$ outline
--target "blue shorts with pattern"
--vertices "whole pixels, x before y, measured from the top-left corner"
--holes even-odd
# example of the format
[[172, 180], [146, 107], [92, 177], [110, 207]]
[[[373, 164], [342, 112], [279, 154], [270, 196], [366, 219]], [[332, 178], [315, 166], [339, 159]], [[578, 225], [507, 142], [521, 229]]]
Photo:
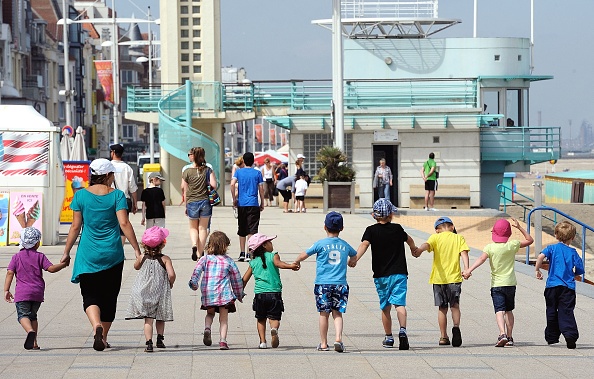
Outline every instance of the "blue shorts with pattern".
[[407, 275], [401, 274], [394, 274], [389, 276], [377, 278], [374, 278], [374, 280], [380, 303], [380, 309], [383, 309], [391, 305], [400, 306], [406, 306], [407, 282]]
[[210, 217], [212, 214], [212, 207], [210, 204], [209, 199], [205, 199], [186, 204], [186, 210], [188, 218], [194, 220], [205, 217]]
[[314, 287], [314, 294], [316, 302], [317, 311], [319, 312], [331, 313], [333, 309], [345, 314], [348, 301], [349, 289], [349, 285], [321, 284], [316, 284]]

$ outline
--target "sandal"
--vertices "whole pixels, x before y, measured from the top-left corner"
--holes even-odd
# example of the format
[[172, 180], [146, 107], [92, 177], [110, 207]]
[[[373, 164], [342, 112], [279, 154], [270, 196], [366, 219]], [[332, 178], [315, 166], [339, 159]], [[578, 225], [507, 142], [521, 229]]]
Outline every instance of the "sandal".
[[206, 346], [210, 346], [212, 345], [211, 330], [210, 328], [205, 328], [204, 332], [203, 341], [204, 345]]
[[450, 345], [450, 341], [448, 337], [441, 337], [439, 340], [439, 345], [444, 346]]
[[93, 347], [96, 351], [103, 351], [105, 348], [105, 344], [103, 341], [103, 335], [102, 337], [103, 332], [103, 328], [102, 326], [98, 326], [95, 331]]
[[329, 347], [328, 346], [324, 347], [322, 347], [321, 343], [319, 344], [318, 345], [316, 349], [318, 351], [329, 351]]

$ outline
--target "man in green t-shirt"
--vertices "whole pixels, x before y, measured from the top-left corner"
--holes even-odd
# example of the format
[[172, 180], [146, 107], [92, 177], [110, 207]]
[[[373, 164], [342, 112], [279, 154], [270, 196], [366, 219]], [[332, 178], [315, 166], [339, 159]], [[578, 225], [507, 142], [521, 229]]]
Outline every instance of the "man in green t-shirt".
[[434, 199], [438, 184], [437, 181], [437, 168], [436, 163], [434, 159], [435, 155], [432, 151], [429, 155], [429, 159], [424, 163], [421, 172], [422, 177], [425, 183], [425, 205], [424, 209], [428, 211], [437, 211], [434, 207]]

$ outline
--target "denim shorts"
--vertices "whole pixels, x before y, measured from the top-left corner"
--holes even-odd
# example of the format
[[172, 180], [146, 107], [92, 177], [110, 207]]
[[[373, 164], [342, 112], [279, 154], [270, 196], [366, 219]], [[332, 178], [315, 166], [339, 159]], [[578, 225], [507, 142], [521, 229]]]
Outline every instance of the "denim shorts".
[[316, 284], [314, 287], [314, 292], [317, 310], [319, 312], [331, 313], [333, 309], [345, 314], [348, 301], [349, 289], [349, 285], [333, 285], [335, 284], [324, 285]]
[[434, 300], [435, 306], [442, 308], [446, 308], [459, 304], [459, 300], [461, 292], [461, 282], [457, 283], [441, 284], [433, 284]]
[[188, 218], [191, 219], [196, 220], [203, 217], [210, 217], [212, 214], [212, 207], [210, 204], [209, 199], [205, 199], [186, 204], [186, 209]]
[[394, 274], [386, 277], [374, 278], [374, 280], [380, 303], [380, 309], [383, 309], [391, 305], [400, 306], [406, 306], [407, 282], [407, 275], [401, 274]]
[[23, 318], [27, 318], [31, 321], [37, 321], [37, 313], [41, 305], [41, 302], [33, 301], [22, 301], [15, 303], [17, 312], [17, 318], [19, 322]]
[[495, 313], [502, 311], [506, 312], [514, 310], [515, 306], [515, 300], [516, 286], [503, 286], [499, 287], [491, 287], [491, 295]]

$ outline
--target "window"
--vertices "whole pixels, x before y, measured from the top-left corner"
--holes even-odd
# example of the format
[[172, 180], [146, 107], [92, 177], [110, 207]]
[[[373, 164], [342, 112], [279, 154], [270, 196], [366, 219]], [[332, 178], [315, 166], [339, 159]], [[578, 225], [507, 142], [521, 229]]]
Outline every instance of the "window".
[[122, 70], [121, 73], [121, 82], [124, 86], [128, 84], [135, 84], [139, 82], [138, 78], [138, 74], [136, 71], [128, 70]]
[[200, 6], [192, 6], [192, 12], [193, 14], [197, 14], [200, 13]]
[[59, 120], [65, 120], [65, 102], [60, 101], [58, 104], [58, 114]]
[[182, 41], [180, 45], [181, 49], [189, 49], [189, 42], [187, 41]]
[[198, 50], [201, 49], [201, 42], [197, 41], [194, 41], [193, 44], [193, 48], [194, 50]]
[[189, 19], [187, 17], [184, 17], [180, 18], [180, 25], [183, 26], [188, 26], [189, 24]]
[[518, 55], [517, 58], [518, 61], [522, 61], [522, 55]]
[[193, 37], [196, 38], [200, 38], [201, 36], [201, 30], [193, 30]]
[[[319, 150], [324, 146], [333, 145], [332, 133], [311, 133], [309, 134], [304, 134], [304, 145], [303, 154], [309, 158], [304, 161], [304, 169], [310, 177], [316, 176], [322, 165], [315, 158]], [[345, 153], [349, 159], [349, 163], [352, 163], [352, 144], [353, 134], [344, 134]]]
[[58, 74], [58, 84], [63, 85], [65, 84], [64, 67], [64, 65], [59, 65]]
[[125, 139], [136, 140], [136, 137], [137, 125], [133, 124], [123, 124], [122, 127], [122, 137]]
[[200, 25], [200, 23], [201, 19], [199, 17], [195, 17], [192, 19], [193, 25], [197, 26], [195, 25]]
[[500, 54], [499, 56], [498, 54], [494, 56], [494, 60], [496, 61], [500, 61]]
[[435, 144], [439, 144], [440, 142], [440, 137], [438, 136], [433, 136], [432, 139], [433, 139], [433, 143]]
[[189, 31], [187, 30], [181, 30], [180, 33], [181, 38], [188, 38], [189, 36]]
[[201, 61], [201, 54], [199, 53], [194, 53], [193, 56], [193, 61]]
[[193, 73], [201, 73], [201, 66], [196, 65], [194, 66], [193, 67]]
[[181, 61], [189, 61], [189, 54], [185, 53], [181, 54]]
[[120, 100], [121, 112], [127, 112], [127, 96], [121, 96]]
[[188, 14], [188, 6], [180, 6], [180, 13], [183, 14]]
[[189, 77], [182, 77], [181, 80], [184, 85], [186, 82], [186, 81], [190, 80]]
[[189, 73], [189, 66], [185, 65], [183, 66], [181, 66], [181, 72], [184, 73]]

